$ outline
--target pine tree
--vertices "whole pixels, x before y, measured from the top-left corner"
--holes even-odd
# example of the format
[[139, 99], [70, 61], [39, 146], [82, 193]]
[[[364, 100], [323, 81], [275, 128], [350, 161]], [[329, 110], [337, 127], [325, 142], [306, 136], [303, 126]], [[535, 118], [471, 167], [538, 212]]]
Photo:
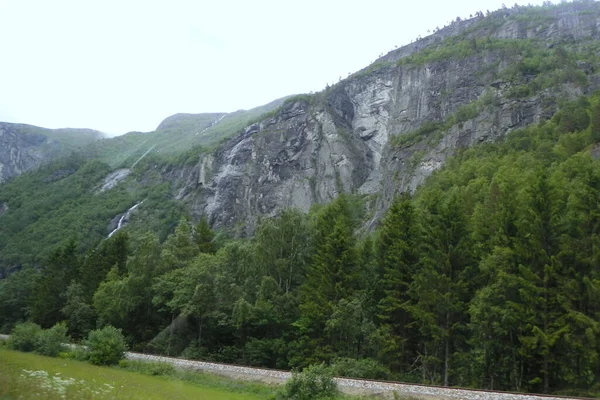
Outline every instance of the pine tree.
[[62, 315], [61, 310], [65, 305], [65, 296], [63, 296], [70, 282], [78, 278], [79, 262], [79, 257], [77, 251], [77, 246], [74, 241], [70, 241], [69, 243], [53, 252], [49, 258], [46, 264], [41, 270], [35, 285], [31, 303], [28, 311], [32, 320], [43, 327], [48, 328], [62, 320]]
[[421, 338], [422, 371], [425, 379], [431, 381], [440, 381], [446, 386], [450, 384], [452, 379], [452, 361], [454, 353], [464, 351], [466, 344], [464, 335], [467, 329], [466, 309], [473, 292], [472, 284], [473, 272], [472, 245], [470, 241], [470, 233], [459, 192], [455, 191], [449, 192], [434, 191], [429, 198], [425, 198], [426, 215], [421, 267], [415, 278], [410, 290], [414, 305], [410, 308], [414, 315]]
[[198, 247], [199, 252], [203, 253], [212, 254], [216, 253], [216, 247], [214, 242], [215, 234], [213, 230], [211, 229], [205, 216], [202, 216], [200, 220], [196, 226], [194, 232], [195, 241]]
[[104, 281], [109, 271], [115, 266], [119, 274], [126, 274], [126, 264], [130, 249], [130, 241], [128, 233], [123, 231], [119, 231], [109, 239], [103, 240], [97, 248], [88, 251], [80, 267], [79, 274], [79, 282], [82, 286], [86, 302], [90, 303], [95, 292], [102, 281]]
[[330, 317], [336, 304], [341, 300], [352, 295], [359, 285], [359, 278], [355, 244], [347, 201], [342, 195], [330, 205], [318, 216], [315, 229], [317, 237], [315, 252], [312, 264], [308, 267], [306, 279], [300, 289], [301, 293], [300, 318], [295, 324], [299, 329], [306, 352], [304, 358], [308, 364], [313, 361], [330, 359], [333, 354], [333, 349], [337, 344], [334, 337], [325, 337], [324, 333], [327, 321]]
[[176, 228], [174, 233], [168, 236], [167, 240], [163, 243], [161, 252], [162, 266], [162, 270], [164, 272], [175, 269], [185, 267], [186, 264], [199, 254], [199, 249], [192, 235], [192, 229], [189, 222], [183, 217]]
[[410, 298], [409, 289], [418, 268], [419, 256], [419, 248], [421, 241], [414, 208], [409, 195], [405, 194], [393, 202], [382, 224], [377, 249], [377, 262], [380, 273], [379, 286], [383, 293], [378, 305], [378, 315], [384, 326], [384, 330], [388, 336], [385, 357], [391, 367], [399, 370], [406, 371], [417, 357], [416, 350], [417, 333], [411, 328], [413, 320], [409, 308]]
[[516, 251], [520, 259], [520, 275], [528, 285], [521, 289], [522, 301], [534, 310], [537, 317], [526, 334], [520, 338], [526, 352], [531, 356], [530, 368], [534, 381], [541, 374], [541, 387], [532, 389], [549, 393], [551, 377], [555, 370], [552, 365], [555, 344], [565, 332], [565, 326], [559, 323], [561, 313], [557, 288], [557, 284], [560, 279], [562, 268], [556, 256], [559, 234], [557, 223], [558, 206], [556, 193], [551, 185], [546, 171], [540, 168], [530, 179], [522, 194], [522, 216], [519, 222], [519, 240]]

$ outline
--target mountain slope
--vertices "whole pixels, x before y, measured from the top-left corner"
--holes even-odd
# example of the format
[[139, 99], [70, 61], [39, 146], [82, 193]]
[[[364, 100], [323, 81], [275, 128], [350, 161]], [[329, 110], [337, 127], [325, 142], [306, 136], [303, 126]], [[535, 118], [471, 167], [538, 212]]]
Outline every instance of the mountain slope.
[[264, 105], [248, 110], [241, 110], [231, 113], [176, 114], [167, 118], [161, 122], [155, 131], [145, 133], [137, 132], [132, 132], [113, 138], [97, 142], [85, 149], [86, 156], [95, 158], [107, 163], [113, 167], [129, 167], [147, 153], [169, 158], [177, 157], [190, 152], [197, 154], [213, 147], [237, 133], [246, 126], [259, 118], [264, 114], [272, 111], [281, 105], [285, 99], [279, 99]]
[[[154, 203], [146, 202], [136, 210], [132, 229], [138, 224], [161, 232], [161, 238], [172, 227], [180, 212], [189, 213], [196, 220], [205, 215], [213, 227], [234, 231], [238, 234], [251, 234], [261, 216], [274, 216], [290, 206], [307, 212], [313, 205], [327, 203], [341, 193], [355, 193], [365, 200], [369, 218], [365, 228], [374, 228], [396, 194], [414, 190], [458, 151], [481, 143], [501, 141], [508, 132], [546, 120], [569, 101], [600, 89], [600, 77], [596, 66], [600, 64], [599, 24], [600, 7], [598, 3], [570, 3], [549, 7], [524, 7], [500, 11], [453, 24], [420, 41], [389, 53], [374, 64], [320, 93], [289, 97], [252, 110], [225, 114], [176, 115], [166, 119], [155, 132], [129, 134], [96, 142], [86, 148], [81, 155], [106, 163], [105, 172], [124, 167], [134, 171], [129, 177], [102, 195], [110, 197], [111, 190], [120, 193], [126, 187], [133, 195], [106, 212], [95, 213], [97, 221], [91, 221], [97, 240], [114, 228], [109, 222], [154, 192]], [[10, 218], [12, 230], [4, 232], [6, 246], [18, 249], [12, 238], [27, 242], [32, 236], [18, 236], [20, 230], [27, 231], [29, 222], [21, 224], [13, 221], [29, 221], [11, 197], [35, 197], [36, 185], [14, 183], [9, 192], [0, 193], [0, 220]], [[75, 216], [83, 203], [92, 205], [95, 197], [83, 200], [89, 193], [83, 192], [70, 202]], [[52, 185], [55, 178], [38, 177], [39, 185]], [[93, 189], [103, 185], [103, 176], [94, 176]], [[55, 245], [58, 241], [36, 237], [35, 241]], [[63, 223], [64, 232], [78, 228]], [[161, 210], [168, 198], [168, 210]]]
[[47, 129], [29, 125], [0, 122], [0, 183], [14, 176], [37, 167], [51, 160], [73, 151], [77, 151], [89, 144], [104, 137], [101, 132], [88, 129]]
[[274, 215], [286, 207], [296, 207], [306, 211], [314, 204], [328, 202], [342, 192], [368, 195], [374, 223], [387, 208], [395, 194], [408, 190], [412, 191], [459, 149], [499, 140], [512, 130], [548, 119], [564, 102], [592, 92], [600, 87], [598, 66], [600, 4], [587, 2], [563, 4], [551, 7], [523, 7], [500, 10], [485, 17], [481, 15], [466, 21], [457, 22], [418, 43], [390, 53], [374, 64], [320, 93], [288, 99], [279, 112], [249, 127], [212, 154], [204, 156], [194, 168], [170, 172], [169, 179], [178, 178], [178, 195], [187, 203], [195, 216], [206, 215], [215, 226], [233, 227], [240, 221], [247, 221], [246, 232], [252, 232], [253, 222], [261, 215]]

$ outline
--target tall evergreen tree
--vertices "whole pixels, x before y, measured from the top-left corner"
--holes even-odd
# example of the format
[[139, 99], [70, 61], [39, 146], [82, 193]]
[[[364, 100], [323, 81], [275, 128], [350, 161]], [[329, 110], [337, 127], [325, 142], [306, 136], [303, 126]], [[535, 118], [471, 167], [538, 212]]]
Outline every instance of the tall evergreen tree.
[[48, 328], [62, 320], [62, 315], [61, 310], [65, 305], [66, 298], [62, 295], [66, 292], [67, 287], [71, 281], [78, 279], [79, 259], [76, 242], [71, 241], [70, 242], [52, 253], [46, 264], [41, 270], [37, 280], [34, 286], [34, 291], [28, 311], [31, 319], [43, 327]]
[[308, 267], [306, 279], [301, 288], [300, 318], [295, 324], [299, 329], [305, 352], [304, 358], [307, 363], [319, 360], [329, 360], [332, 356], [336, 341], [334, 337], [325, 337], [324, 332], [327, 321], [330, 317], [336, 304], [341, 300], [352, 295], [359, 285], [355, 243], [347, 200], [341, 196], [324, 209], [317, 219], [316, 226], [317, 241], [315, 247], [315, 253], [312, 264]]
[[385, 358], [391, 367], [398, 370], [405, 371], [413, 364], [417, 356], [417, 333], [413, 328], [413, 320], [410, 310], [410, 300], [409, 289], [418, 270], [419, 256], [419, 247], [421, 243], [421, 239], [414, 208], [409, 194], [404, 194], [393, 202], [384, 219], [381, 227], [377, 250], [377, 262], [380, 275], [379, 287], [384, 291], [378, 305], [378, 315], [383, 324], [383, 330], [386, 334]]
[[455, 190], [442, 195], [441, 191], [433, 191], [428, 198], [424, 198], [426, 210], [424, 244], [422, 255], [422, 267], [416, 275], [411, 288], [411, 294], [414, 304], [411, 308], [421, 337], [422, 372], [425, 379], [448, 386], [452, 382], [453, 355], [465, 350], [466, 342], [465, 335], [468, 321], [465, 314], [468, 302], [472, 297], [473, 261], [469, 227], [466, 219], [460, 194]]
[[202, 216], [200, 220], [196, 226], [194, 232], [195, 241], [198, 247], [199, 252], [203, 253], [212, 254], [216, 253], [216, 246], [214, 242], [215, 234], [213, 230], [211, 229], [205, 216]]
[[176, 228], [174, 233], [168, 236], [167, 240], [163, 243], [161, 252], [162, 266], [162, 271], [168, 271], [179, 268], [185, 267], [186, 264], [199, 254], [199, 249], [193, 237], [191, 224], [183, 217]]
[[119, 231], [110, 238], [102, 241], [97, 248], [92, 249], [88, 251], [80, 267], [79, 276], [79, 282], [82, 286], [85, 301], [91, 304], [91, 300], [100, 283], [104, 281], [109, 271], [116, 266], [117, 273], [121, 275], [126, 274], [126, 264], [130, 249], [130, 239], [127, 231]]

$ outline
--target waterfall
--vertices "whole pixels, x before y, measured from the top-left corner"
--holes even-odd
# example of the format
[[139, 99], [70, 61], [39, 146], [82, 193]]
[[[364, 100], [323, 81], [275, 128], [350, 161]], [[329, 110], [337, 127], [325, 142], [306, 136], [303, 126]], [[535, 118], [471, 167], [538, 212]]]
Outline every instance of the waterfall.
[[120, 218], [117, 226], [114, 230], [110, 232], [107, 238], [109, 238], [120, 229], [122, 228], [124, 224], [128, 219], [132, 211], [136, 209], [139, 205], [143, 203], [143, 201], [141, 202], [136, 204], [127, 210]]
[[197, 132], [196, 132], [195, 136], [196, 136], [203, 133], [215, 125], [219, 122], [225, 117], [229, 114], [227, 113], [221, 116], [221, 117], [214, 121], [207, 127], [202, 130], [203, 131]]

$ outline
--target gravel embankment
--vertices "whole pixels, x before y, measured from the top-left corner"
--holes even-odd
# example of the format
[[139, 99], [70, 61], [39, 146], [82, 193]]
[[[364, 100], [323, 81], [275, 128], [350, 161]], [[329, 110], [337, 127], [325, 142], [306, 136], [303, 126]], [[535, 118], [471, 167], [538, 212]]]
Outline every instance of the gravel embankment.
[[[394, 392], [401, 396], [410, 396], [414, 398], [426, 400], [441, 399], [488, 400], [556, 400], [556, 397], [489, 392], [470, 390], [443, 388], [386, 382], [379, 382], [342, 378], [336, 378], [340, 390], [349, 394], [358, 394], [394, 399]], [[292, 376], [290, 372], [274, 370], [188, 360], [135, 353], [127, 353], [127, 358], [132, 360], [170, 363], [176, 367], [205, 372], [221, 375], [236, 379], [261, 381], [267, 383], [282, 383]]]

